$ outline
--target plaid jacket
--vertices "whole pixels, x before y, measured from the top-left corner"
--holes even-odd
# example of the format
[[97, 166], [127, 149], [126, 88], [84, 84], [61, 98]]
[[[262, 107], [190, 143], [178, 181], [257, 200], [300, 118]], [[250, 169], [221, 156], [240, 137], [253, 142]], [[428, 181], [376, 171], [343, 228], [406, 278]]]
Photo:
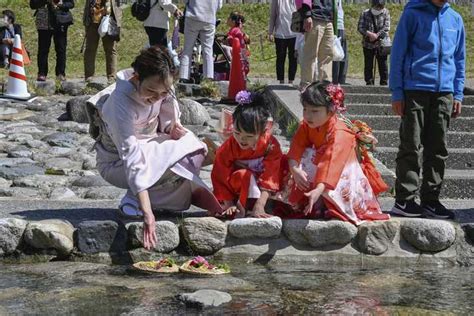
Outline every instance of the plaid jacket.
[[389, 37], [390, 25], [390, 14], [388, 9], [384, 8], [382, 14], [375, 16], [371, 13], [370, 9], [364, 10], [360, 16], [358, 24], [358, 29], [359, 33], [363, 36], [362, 43], [363, 47], [370, 49], [380, 46], [380, 40], [373, 42], [369, 42], [368, 38], [366, 35], [368, 31], [375, 33], [374, 23], [372, 17], [374, 17], [378, 32], [379, 35], [379, 39], [386, 37]]

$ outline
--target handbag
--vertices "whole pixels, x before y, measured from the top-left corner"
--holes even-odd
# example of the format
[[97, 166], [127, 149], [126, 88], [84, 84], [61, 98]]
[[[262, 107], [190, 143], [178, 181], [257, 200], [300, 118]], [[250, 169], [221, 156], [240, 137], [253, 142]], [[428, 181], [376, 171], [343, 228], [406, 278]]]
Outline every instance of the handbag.
[[73, 17], [71, 13], [71, 12], [68, 11], [56, 10], [55, 9], [54, 13], [56, 20], [56, 24], [57, 24], [61, 26], [65, 26], [72, 25], [73, 23]]
[[341, 42], [341, 37], [334, 36], [333, 49], [333, 60], [331, 61], [338, 62], [343, 61], [345, 57], [344, 51]]
[[292, 13], [290, 29], [294, 32], [297, 33], [304, 33], [304, 18], [301, 9], [298, 10]]
[[110, 15], [106, 15], [102, 17], [100, 24], [98, 28], [98, 32], [100, 36], [101, 37], [105, 37], [103, 36], [108, 35], [110, 23]]
[[[391, 46], [392, 46], [390, 38], [387, 34], [386, 36], [377, 40], [378, 42], [379, 40], [380, 44], [376, 49], [376, 53], [380, 56], [388, 56], [391, 52]], [[378, 33], [378, 29], [376, 23], [375, 16], [370, 11], [371, 18], [372, 16], [372, 21], [375, 33]]]

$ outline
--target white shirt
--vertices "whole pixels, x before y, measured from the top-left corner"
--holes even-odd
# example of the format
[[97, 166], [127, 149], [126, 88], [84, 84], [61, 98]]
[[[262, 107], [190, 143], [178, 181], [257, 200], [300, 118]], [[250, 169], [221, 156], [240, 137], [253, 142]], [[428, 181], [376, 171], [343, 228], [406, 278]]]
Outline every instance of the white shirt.
[[144, 27], [153, 27], [165, 29], [169, 30], [169, 23], [170, 15], [174, 13], [177, 9], [177, 6], [172, 3], [171, 0], [152, 0], [151, 3], [152, 8], [150, 10], [150, 14], [144, 22]]

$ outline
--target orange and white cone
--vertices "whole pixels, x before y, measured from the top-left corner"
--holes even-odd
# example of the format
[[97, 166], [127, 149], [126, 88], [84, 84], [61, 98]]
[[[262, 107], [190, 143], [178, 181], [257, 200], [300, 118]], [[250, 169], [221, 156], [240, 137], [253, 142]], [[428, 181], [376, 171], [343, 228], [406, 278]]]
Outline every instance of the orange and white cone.
[[15, 35], [12, 56], [10, 62], [9, 74], [6, 93], [2, 96], [9, 98], [22, 100], [26, 100], [31, 98], [31, 94], [27, 91], [27, 79], [25, 73], [23, 61], [23, 56], [21, 38], [19, 34]]

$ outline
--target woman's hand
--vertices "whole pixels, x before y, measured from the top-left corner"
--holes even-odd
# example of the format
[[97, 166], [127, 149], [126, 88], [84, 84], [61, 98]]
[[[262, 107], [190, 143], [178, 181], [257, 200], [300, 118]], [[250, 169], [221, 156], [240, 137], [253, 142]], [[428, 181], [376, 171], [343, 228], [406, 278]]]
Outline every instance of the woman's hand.
[[184, 136], [187, 132], [183, 126], [179, 123], [174, 123], [171, 128], [170, 133], [171, 138], [175, 140], [177, 140]]
[[149, 250], [153, 249], [156, 245], [157, 241], [156, 231], [155, 218], [153, 212], [149, 211], [150, 212], [144, 212], [143, 236], [143, 245], [145, 249]]
[[309, 17], [305, 19], [304, 22], [303, 28], [305, 32], [310, 32], [312, 30], [313, 26], [313, 21], [311, 17]]
[[268, 34], [268, 39], [270, 42], [274, 42], [274, 35], [272, 34]]
[[323, 183], [319, 183], [316, 187], [316, 188], [306, 193], [304, 193], [307, 198], [308, 196], [308, 204], [304, 212], [305, 215], [309, 215], [311, 212], [315, 203], [316, 203], [325, 189], [325, 185]]
[[308, 176], [306, 172], [300, 168], [296, 166], [291, 168], [290, 169], [296, 184], [297, 188], [301, 190], [302, 191], [307, 191], [310, 187], [310, 183], [308, 180]]

